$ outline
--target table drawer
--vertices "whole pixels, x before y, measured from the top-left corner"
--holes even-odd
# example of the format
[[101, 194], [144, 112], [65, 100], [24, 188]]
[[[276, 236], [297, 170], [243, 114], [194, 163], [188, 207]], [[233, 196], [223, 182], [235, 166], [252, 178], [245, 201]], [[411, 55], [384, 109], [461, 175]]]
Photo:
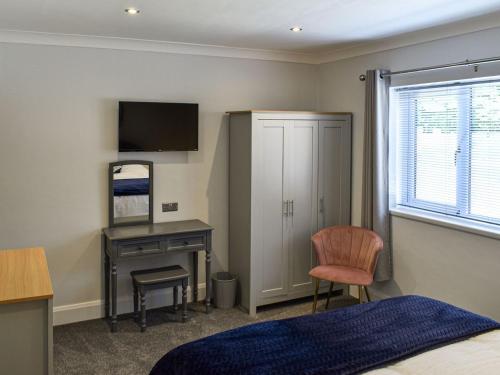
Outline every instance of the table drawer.
[[118, 257], [125, 257], [136, 256], [161, 253], [162, 252], [161, 248], [161, 244], [160, 240], [156, 240], [152, 241], [128, 242], [122, 243], [118, 245]]
[[167, 247], [167, 251], [183, 250], [196, 249], [201, 249], [205, 248], [204, 236], [194, 236], [192, 237], [187, 237], [171, 239], [168, 242]]

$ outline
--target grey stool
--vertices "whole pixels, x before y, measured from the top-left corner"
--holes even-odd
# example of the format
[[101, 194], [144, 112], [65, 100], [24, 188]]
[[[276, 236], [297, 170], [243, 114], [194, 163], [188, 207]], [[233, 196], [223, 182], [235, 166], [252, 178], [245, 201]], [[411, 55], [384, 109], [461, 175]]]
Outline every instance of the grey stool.
[[138, 314], [138, 300], [140, 294], [140, 322], [141, 332], [146, 331], [146, 311], [145, 300], [147, 291], [156, 289], [173, 287], [174, 297], [174, 310], [177, 310], [178, 290], [178, 286], [182, 286], [182, 321], [185, 322], [187, 317], [187, 290], [189, 273], [179, 265], [146, 270], [132, 271], [131, 275], [133, 283], [134, 293], [134, 315], [137, 320]]

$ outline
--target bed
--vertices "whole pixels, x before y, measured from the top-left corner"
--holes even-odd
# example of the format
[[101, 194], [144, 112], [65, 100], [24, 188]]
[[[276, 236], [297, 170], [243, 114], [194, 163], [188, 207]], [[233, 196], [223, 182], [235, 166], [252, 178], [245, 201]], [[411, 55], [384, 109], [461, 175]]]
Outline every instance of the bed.
[[370, 375], [426, 374], [500, 374], [500, 323], [433, 299], [417, 296], [404, 296], [301, 317], [258, 323], [213, 335], [178, 347], [166, 354], [152, 369], [151, 375], [167, 374], [171, 375], [280, 374], [305, 374], [309, 375], [366, 373]]

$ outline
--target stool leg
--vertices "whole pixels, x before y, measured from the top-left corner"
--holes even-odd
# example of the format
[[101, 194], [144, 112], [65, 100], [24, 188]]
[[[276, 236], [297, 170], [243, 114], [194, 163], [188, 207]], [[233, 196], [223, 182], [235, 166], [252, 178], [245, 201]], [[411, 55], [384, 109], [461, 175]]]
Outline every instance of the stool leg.
[[173, 303], [174, 311], [177, 311], [178, 309], [178, 288], [179, 287], [175, 286], [173, 288]]
[[134, 320], [137, 322], [139, 318], [138, 309], [138, 303], [139, 305], [138, 296], [138, 290], [134, 283], [133, 289], [133, 293], [134, 293], [133, 297], [134, 309]]
[[184, 279], [182, 283], [182, 321], [185, 322], [187, 318], [187, 279]]
[[140, 290], [140, 294], [141, 312], [141, 323], [140, 321], [141, 332], [144, 332], [146, 329], [146, 313], [145, 294], [146, 294], [145, 290]]

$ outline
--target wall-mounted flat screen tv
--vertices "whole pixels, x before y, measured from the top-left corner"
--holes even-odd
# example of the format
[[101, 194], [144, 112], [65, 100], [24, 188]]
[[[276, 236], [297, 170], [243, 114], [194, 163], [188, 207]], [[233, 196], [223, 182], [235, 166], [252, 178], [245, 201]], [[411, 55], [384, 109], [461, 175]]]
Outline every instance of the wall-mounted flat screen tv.
[[142, 151], [146, 152], [157, 151], [198, 151], [198, 104], [182, 103], [133, 102], [127, 101], [119, 101], [119, 152]]

